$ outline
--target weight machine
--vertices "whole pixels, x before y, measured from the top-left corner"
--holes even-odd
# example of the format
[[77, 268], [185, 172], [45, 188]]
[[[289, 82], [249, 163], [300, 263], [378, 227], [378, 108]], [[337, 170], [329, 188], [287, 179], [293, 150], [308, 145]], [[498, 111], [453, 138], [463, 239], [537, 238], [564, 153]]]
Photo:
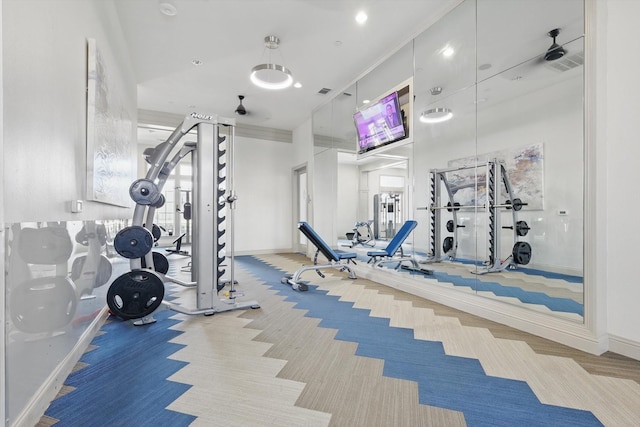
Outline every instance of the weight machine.
[[[447, 173], [477, 168], [474, 166], [468, 166], [455, 168], [430, 170], [431, 201], [428, 207], [430, 218], [430, 252], [424, 263], [439, 262], [446, 259], [455, 259], [458, 246], [458, 228], [466, 227], [458, 223], [457, 213], [460, 209], [469, 209], [484, 211], [488, 217], [487, 236], [489, 259], [484, 263], [484, 267], [475, 271], [476, 275], [502, 271], [509, 267], [515, 268], [519, 265], [524, 265], [529, 263], [532, 251], [528, 242], [518, 241], [519, 237], [526, 236], [529, 230], [527, 222], [518, 220], [517, 213], [527, 204], [514, 197], [513, 191], [504, 162], [494, 159], [485, 163], [487, 202], [483, 205], [462, 205], [454, 200], [454, 193], [451, 184], [447, 178]], [[501, 244], [498, 233], [502, 229], [512, 229], [514, 244], [511, 254], [504, 260], [500, 260]], [[444, 238], [442, 248], [438, 244], [441, 238], [441, 213], [444, 209], [452, 214], [452, 218], [446, 222], [446, 230], [453, 234]], [[513, 226], [501, 226], [501, 209], [507, 209], [512, 213]], [[499, 203], [501, 182], [508, 198], [503, 204]], [[447, 205], [442, 205], [442, 190], [443, 186], [449, 200]]]
[[[145, 177], [134, 181], [128, 190], [136, 205], [134, 211], [132, 225], [119, 231], [114, 240], [114, 248], [122, 256], [129, 259], [131, 270], [114, 280], [107, 293], [107, 302], [112, 313], [125, 320], [138, 319], [135, 323], [140, 325], [155, 322], [151, 314], [163, 304], [171, 310], [190, 315], [212, 315], [219, 312], [260, 307], [256, 301], [238, 301], [234, 292], [233, 214], [237, 197], [233, 187], [233, 149], [235, 133], [235, 120], [211, 115], [192, 113], [172, 133], [167, 140], [154, 148], [145, 150], [144, 156], [150, 167]], [[165, 201], [161, 192], [165, 182], [179, 161], [190, 153], [192, 157], [193, 171], [193, 198], [192, 219], [193, 231], [191, 281], [186, 283], [159, 270], [157, 263], [165, 256], [152, 251], [153, 243], [152, 227], [155, 210], [163, 206]], [[189, 308], [172, 302], [164, 301], [164, 285], [167, 281], [184, 287], [196, 288], [196, 308]], [[168, 162], [167, 159], [182, 137], [195, 128], [198, 142], [185, 142]], [[223, 281], [224, 270], [225, 252], [229, 260], [229, 280]], [[230, 283], [229, 298], [219, 299], [218, 292]], [[228, 137], [219, 135], [221, 126], [230, 130]]]
[[397, 226], [402, 223], [401, 197], [401, 193], [383, 193], [374, 195], [374, 217], [373, 221], [374, 229], [374, 239], [392, 239], [395, 235]]

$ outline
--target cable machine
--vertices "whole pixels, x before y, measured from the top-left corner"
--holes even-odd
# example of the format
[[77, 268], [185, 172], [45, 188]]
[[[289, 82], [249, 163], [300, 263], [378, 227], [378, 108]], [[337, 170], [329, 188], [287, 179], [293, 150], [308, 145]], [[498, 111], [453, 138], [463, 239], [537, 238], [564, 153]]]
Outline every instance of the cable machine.
[[[237, 309], [260, 308], [256, 301], [239, 301], [235, 298], [233, 215], [237, 196], [234, 189], [233, 164], [235, 128], [235, 120], [211, 115], [192, 113], [173, 132], [167, 140], [154, 148], [145, 150], [144, 156], [150, 167], [145, 177], [134, 181], [128, 191], [135, 204], [132, 225], [119, 231], [114, 240], [114, 248], [121, 256], [130, 259], [130, 271], [115, 279], [107, 292], [107, 302], [112, 313], [126, 320], [138, 319], [134, 324], [145, 324], [154, 322], [152, 314], [162, 303], [171, 310], [190, 315], [208, 315]], [[163, 206], [165, 202], [162, 189], [167, 179], [180, 160], [189, 154], [192, 156], [193, 174], [192, 200], [192, 257], [191, 282], [186, 282], [168, 275], [168, 263], [163, 255], [152, 251], [154, 239], [152, 232], [155, 210]], [[163, 300], [165, 282], [196, 289], [196, 308], [191, 308]], [[182, 137], [195, 128], [198, 142], [185, 142], [169, 161], [166, 161]], [[229, 298], [221, 299], [218, 294], [228, 283], [230, 287]], [[228, 137], [219, 135], [221, 126], [230, 130]], [[224, 267], [228, 269], [229, 279], [222, 280], [227, 271]], [[223, 264], [228, 258], [228, 265]]]

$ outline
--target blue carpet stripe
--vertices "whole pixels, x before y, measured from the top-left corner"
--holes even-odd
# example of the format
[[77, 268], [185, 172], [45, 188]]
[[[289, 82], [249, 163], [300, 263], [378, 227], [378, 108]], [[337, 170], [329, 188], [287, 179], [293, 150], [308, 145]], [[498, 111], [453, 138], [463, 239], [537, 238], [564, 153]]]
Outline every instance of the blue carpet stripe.
[[591, 412], [543, 404], [539, 401], [526, 382], [487, 376], [477, 359], [445, 355], [442, 343], [415, 339], [411, 329], [391, 327], [388, 319], [369, 317], [370, 310], [354, 308], [352, 303], [339, 301], [339, 297], [329, 295], [311, 284], [308, 292], [297, 292], [280, 282], [284, 272], [253, 257], [239, 256], [236, 261], [296, 305], [297, 309], [307, 310], [306, 316], [322, 319], [319, 326], [337, 329], [336, 338], [358, 343], [357, 355], [384, 360], [384, 376], [418, 382], [420, 403], [463, 412], [468, 426], [598, 426], [602, 425]]
[[187, 364], [166, 358], [185, 346], [168, 342], [183, 332], [168, 329], [180, 321], [168, 318], [175, 313], [168, 311], [160, 311], [153, 314], [157, 321], [154, 325], [138, 327], [114, 318], [100, 329], [106, 333], [95, 337], [92, 343], [99, 348], [85, 353], [81, 359], [87, 366], [71, 374], [64, 384], [77, 388], [52, 402], [45, 414], [61, 421], [55, 426], [116, 426], [127, 427], [150, 426], [189, 426], [196, 417], [164, 409], [189, 389], [190, 385], [173, 382], [166, 379]]
[[[406, 270], [402, 270], [412, 274], [434, 279], [440, 282], [449, 283], [455, 286], [466, 287], [479, 292], [490, 292], [497, 296], [515, 298], [524, 303], [541, 305], [548, 307], [551, 311], [570, 313], [574, 313], [582, 316], [584, 313], [583, 305], [569, 298], [552, 297], [542, 292], [527, 291], [515, 286], [506, 286], [497, 282], [480, 280], [472, 278], [468, 278], [458, 275], [453, 275], [442, 272], [436, 272], [432, 275]], [[358, 260], [366, 262], [369, 257], [358, 256]], [[392, 263], [383, 267], [387, 268], [392, 268], [396, 265]], [[429, 268], [427, 264], [425, 267]]]

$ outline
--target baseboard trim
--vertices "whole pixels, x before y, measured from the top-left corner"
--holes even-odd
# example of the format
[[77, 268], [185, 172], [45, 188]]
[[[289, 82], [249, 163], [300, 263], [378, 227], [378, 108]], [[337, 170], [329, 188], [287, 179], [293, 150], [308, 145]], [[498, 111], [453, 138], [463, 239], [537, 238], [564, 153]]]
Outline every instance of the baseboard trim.
[[609, 340], [607, 336], [596, 336], [582, 323], [572, 319], [566, 319], [534, 310], [514, 304], [510, 304], [479, 295], [472, 292], [466, 292], [456, 289], [452, 289], [425, 278], [415, 279], [391, 269], [374, 269], [368, 265], [357, 265], [356, 270], [357, 276], [463, 311], [499, 323], [596, 355], [600, 355], [609, 349]]
[[235, 251], [233, 255], [240, 256], [266, 255], [288, 253], [292, 253], [294, 249], [290, 248], [281, 248], [279, 249], [273, 249], [257, 250], [239, 251]]
[[608, 336], [609, 344], [609, 351], [631, 358], [636, 360], [640, 360], [640, 342], [633, 341], [628, 339], [609, 334]]
[[52, 401], [53, 401], [61, 389], [68, 376], [82, 356], [105, 321], [108, 315], [108, 308], [105, 306], [96, 317], [78, 340], [73, 348], [51, 373], [22, 411], [11, 424], [11, 427], [30, 427], [37, 425]]

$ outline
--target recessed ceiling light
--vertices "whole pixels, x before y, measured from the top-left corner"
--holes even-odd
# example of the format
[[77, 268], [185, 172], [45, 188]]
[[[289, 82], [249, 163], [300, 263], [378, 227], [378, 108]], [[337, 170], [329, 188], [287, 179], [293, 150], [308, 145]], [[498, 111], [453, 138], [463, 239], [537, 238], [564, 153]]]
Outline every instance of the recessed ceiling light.
[[455, 52], [455, 51], [452, 47], [447, 45], [442, 50], [442, 55], [445, 57], [451, 57]]
[[357, 23], [362, 25], [363, 24], [367, 21], [368, 17], [366, 13], [363, 11], [359, 11], [355, 17], [355, 19]]
[[334, 42], [334, 46], [339, 47], [343, 44], [343, 42], [339, 40], [337, 40]]
[[177, 11], [176, 7], [172, 4], [167, 2], [163, 2], [159, 4], [159, 9], [161, 13], [167, 16], [173, 16], [177, 15]]
[[294, 85], [295, 88], [301, 88], [302, 86], [303, 85], [299, 82], [296, 82]]
[[191, 63], [195, 66], [199, 66], [203, 65], [203, 62], [201, 60], [197, 59], [192, 59]]

